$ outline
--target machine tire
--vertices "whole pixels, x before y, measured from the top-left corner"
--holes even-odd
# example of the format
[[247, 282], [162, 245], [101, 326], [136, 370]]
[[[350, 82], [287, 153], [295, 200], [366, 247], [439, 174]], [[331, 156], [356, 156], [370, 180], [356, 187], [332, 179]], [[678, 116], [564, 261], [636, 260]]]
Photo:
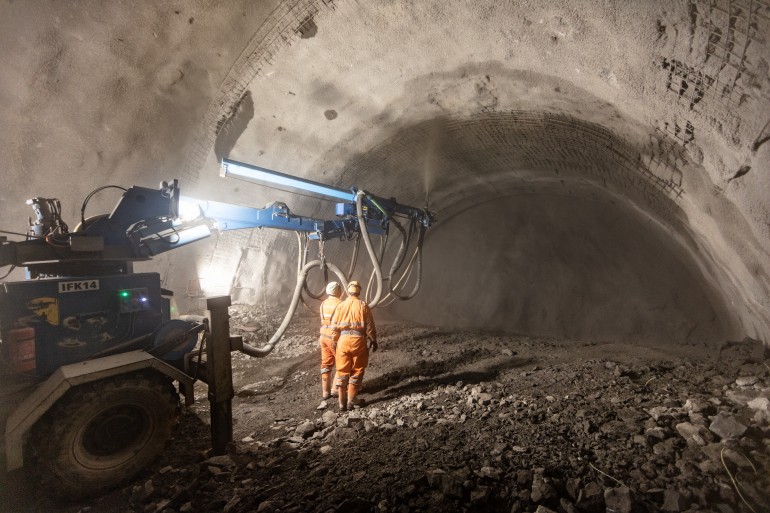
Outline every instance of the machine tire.
[[178, 420], [179, 398], [171, 380], [157, 373], [146, 371], [112, 377], [77, 387], [60, 400], [35, 427], [30, 448], [36, 460], [33, 471], [40, 477], [44, 489], [57, 496], [75, 499], [97, 494], [128, 480], [154, 460], [164, 448]]

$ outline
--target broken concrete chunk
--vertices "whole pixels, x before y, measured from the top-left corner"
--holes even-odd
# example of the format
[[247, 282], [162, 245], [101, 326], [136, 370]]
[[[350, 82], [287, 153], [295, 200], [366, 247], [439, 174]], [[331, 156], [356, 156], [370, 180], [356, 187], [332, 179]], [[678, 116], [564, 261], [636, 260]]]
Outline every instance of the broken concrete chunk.
[[742, 377], [738, 377], [735, 381], [735, 384], [739, 386], [751, 386], [755, 384], [758, 380], [759, 379], [755, 376], [740, 376]]
[[661, 506], [662, 511], [675, 512], [681, 511], [687, 507], [686, 502], [680, 493], [675, 490], [671, 489], [666, 489], [664, 492], [664, 499], [662, 507]]
[[732, 402], [738, 405], [744, 406], [758, 395], [755, 392], [746, 390], [729, 390], [725, 392], [725, 396]]
[[724, 439], [731, 439], [740, 437], [746, 431], [747, 427], [737, 420], [735, 417], [724, 414], [718, 414], [712, 421], [709, 430]]
[[752, 409], [766, 412], [770, 410], [770, 398], [766, 397], [759, 397], [747, 402], [747, 406]]
[[480, 476], [495, 480], [499, 480], [502, 474], [502, 470], [497, 468], [491, 467], [486, 466], [481, 468], [479, 472]]
[[631, 513], [633, 507], [631, 492], [629, 488], [625, 486], [621, 486], [619, 487], [606, 489], [604, 493], [604, 500], [607, 511], [613, 511], [619, 513]]
[[533, 480], [531, 492], [531, 500], [536, 503], [543, 502], [547, 502], [556, 497], [557, 493], [555, 488], [548, 478], [538, 475], [536, 475]]
[[295, 435], [304, 438], [308, 438], [316, 429], [314, 422], [310, 421], [306, 421], [298, 426], [295, 430]]
[[260, 503], [257, 509], [257, 513], [270, 513], [280, 511], [284, 504], [284, 501], [280, 500], [268, 500]]
[[430, 487], [441, 491], [444, 496], [457, 499], [465, 499], [469, 492], [464, 488], [462, 480], [457, 476], [448, 473], [441, 469], [431, 469], [424, 474]]
[[329, 436], [329, 438], [334, 439], [353, 439], [357, 437], [357, 433], [354, 428], [346, 427], [339, 427], [332, 432]]
[[684, 438], [689, 444], [693, 442], [701, 446], [705, 444], [703, 436], [704, 428], [685, 421], [684, 423], [680, 423], [675, 426], [677, 431], [683, 439]]
[[240, 497], [236, 495], [231, 498], [225, 505], [223, 509], [223, 513], [227, 513], [231, 511], [240, 501]]
[[332, 411], [325, 411], [321, 418], [325, 424], [334, 424], [338, 418], [338, 414], [336, 412]]
[[578, 508], [581, 509], [590, 510], [597, 507], [601, 502], [603, 498], [603, 489], [601, 485], [595, 481], [592, 481], [580, 490], [577, 501]]
[[215, 456], [208, 459], [203, 463], [210, 466], [224, 467], [226, 468], [235, 466], [235, 462], [231, 458], [229, 455], [223, 455], [219, 456]]
[[482, 393], [478, 395], [478, 402], [483, 405], [487, 405], [491, 403], [492, 399], [493, 398], [491, 394], [487, 393]]
[[653, 446], [653, 453], [658, 456], [669, 458], [674, 458], [676, 453], [676, 438], [669, 438], [661, 442], [658, 443]]

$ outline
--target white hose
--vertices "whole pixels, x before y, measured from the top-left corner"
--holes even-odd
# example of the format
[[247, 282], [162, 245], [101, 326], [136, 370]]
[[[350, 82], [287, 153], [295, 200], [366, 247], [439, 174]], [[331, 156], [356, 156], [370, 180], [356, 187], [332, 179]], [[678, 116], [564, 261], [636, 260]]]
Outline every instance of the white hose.
[[[314, 260], [304, 265], [298, 274], [297, 281], [291, 303], [282, 323], [276, 332], [266, 345], [258, 348], [244, 342], [242, 352], [253, 357], [263, 357], [268, 355], [274, 348], [277, 343], [283, 336], [295, 313], [300, 300], [303, 287], [309, 270], [316, 266], [322, 265], [321, 260]], [[341, 270], [333, 264], [325, 263], [338, 277], [346, 290], [347, 286], [347, 280]]]
[[[395, 293], [396, 289], [401, 286], [403, 281], [409, 279], [416, 259], [421, 252], [421, 247], [417, 247], [409, 261], [403, 273], [395, 285], [392, 285], [391, 291], [382, 299], [379, 306], [387, 307], [397, 299], [403, 299]], [[417, 293], [415, 292], [408, 298], [410, 299]]]
[[374, 308], [379, 302], [381, 296], [383, 283], [382, 274], [379, 262], [372, 246], [365, 220], [363, 216], [362, 200], [365, 195], [364, 191], [357, 191], [356, 196], [356, 211], [360, 230], [372, 262], [377, 279], [377, 291], [374, 298], [372, 300], [368, 305], [370, 308]]

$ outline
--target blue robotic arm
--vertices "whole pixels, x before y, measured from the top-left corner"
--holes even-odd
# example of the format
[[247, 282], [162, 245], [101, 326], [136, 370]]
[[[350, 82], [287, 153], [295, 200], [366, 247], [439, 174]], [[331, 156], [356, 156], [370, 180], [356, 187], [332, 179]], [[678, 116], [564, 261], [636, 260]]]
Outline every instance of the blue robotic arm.
[[[204, 200], [184, 196], [180, 197], [180, 208], [182, 212], [194, 210], [198, 214], [191, 222], [201, 221], [208, 222], [211, 228], [221, 231], [261, 227], [309, 233], [311, 239], [327, 240], [335, 238], [345, 239], [359, 230], [357, 218], [349, 216], [340, 219], [328, 220], [311, 218], [293, 214], [285, 203], [279, 202], [272, 203], [261, 209], [220, 202]], [[376, 219], [367, 219], [367, 226], [368, 232], [379, 234], [384, 233], [385, 229], [382, 222]]]
[[135, 186], [126, 190], [111, 214], [98, 216], [85, 220], [71, 233], [61, 219], [58, 199], [36, 198], [30, 201], [38, 217], [30, 227], [27, 241], [13, 242], [0, 238], [0, 267], [8, 265], [27, 266], [31, 276], [72, 276], [131, 272], [131, 262], [150, 259], [154, 256], [210, 236], [212, 228], [220, 231], [261, 227], [304, 232], [312, 239], [323, 241], [336, 238], [349, 239], [361, 230], [360, 222], [364, 221], [368, 234], [384, 234], [393, 216], [406, 216], [427, 228], [433, 220], [432, 212], [400, 204], [395, 201], [364, 193], [364, 208], [362, 217], [357, 215], [355, 202], [360, 192], [355, 188], [348, 191], [262, 168], [224, 159], [222, 166], [224, 176], [289, 187], [319, 196], [344, 202], [337, 205], [336, 219], [316, 219], [293, 214], [285, 203], [275, 202], [262, 209], [180, 196], [177, 180], [163, 182], [157, 190]]

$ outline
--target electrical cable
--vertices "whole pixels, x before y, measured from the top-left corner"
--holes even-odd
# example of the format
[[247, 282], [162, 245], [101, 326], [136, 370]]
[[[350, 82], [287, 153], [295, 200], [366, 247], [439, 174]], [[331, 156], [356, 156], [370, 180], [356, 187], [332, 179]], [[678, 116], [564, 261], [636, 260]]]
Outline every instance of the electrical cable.
[[0, 280], [4, 280], [5, 279], [13, 272], [16, 267], [16, 265], [12, 265], [6, 274], [1, 277], [0, 276]]
[[43, 239], [46, 237], [44, 236], [38, 236], [32, 235], [28, 233], [22, 233], [4, 230], [0, 230], [0, 233], [22, 236], [22, 237], [26, 237], [29, 239]]
[[115, 185], [104, 185], [106, 186], [99, 187], [90, 192], [84, 200], [81, 209], [81, 225], [84, 226], [85, 224], [85, 210], [87, 206], [88, 202], [89, 202], [93, 195], [102, 190], [109, 188], [116, 188], [121, 190], [125, 192], [128, 190], [123, 187]]

